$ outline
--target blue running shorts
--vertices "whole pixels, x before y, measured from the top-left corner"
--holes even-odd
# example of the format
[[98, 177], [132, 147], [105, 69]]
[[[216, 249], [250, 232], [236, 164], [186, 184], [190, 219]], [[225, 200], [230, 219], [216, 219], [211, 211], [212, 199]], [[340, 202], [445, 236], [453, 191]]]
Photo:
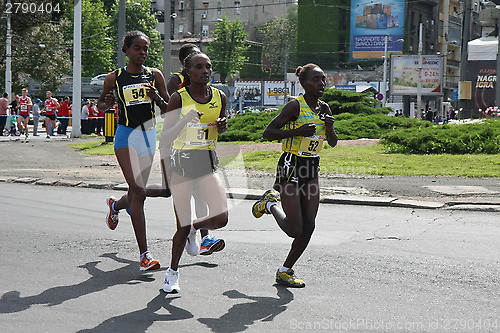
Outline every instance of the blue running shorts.
[[114, 149], [129, 147], [134, 148], [137, 152], [139, 157], [142, 157], [154, 154], [156, 149], [156, 129], [154, 128], [144, 131], [140, 129], [137, 129], [122, 125], [119, 125], [116, 131], [115, 136], [114, 145]]

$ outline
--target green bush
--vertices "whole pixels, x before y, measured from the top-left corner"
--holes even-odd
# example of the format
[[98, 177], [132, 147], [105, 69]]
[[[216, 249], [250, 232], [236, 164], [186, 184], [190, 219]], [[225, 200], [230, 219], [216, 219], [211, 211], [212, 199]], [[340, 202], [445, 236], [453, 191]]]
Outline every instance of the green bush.
[[419, 154], [496, 154], [500, 153], [500, 120], [487, 120], [482, 123], [466, 124], [435, 125], [426, 127], [402, 129], [391, 133], [383, 134], [381, 142], [388, 153]]
[[416, 128], [431, 126], [431, 122], [402, 117], [396, 117], [377, 114], [378, 115], [351, 115], [343, 113], [335, 117], [335, 127], [339, 138], [344, 140], [364, 138], [375, 139], [379, 138], [385, 134], [401, 128], [405, 128], [418, 127]]
[[264, 130], [271, 121], [279, 112], [279, 111], [268, 113], [264, 112], [254, 113], [250, 112], [239, 114], [228, 120], [228, 130], [219, 137], [219, 141], [264, 141], [262, 136]]
[[[432, 126], [431, 122], [401, 117], [396, 117], [377, 114], [367, 115], [356, 115], [349, 113], [342, 113], [335, 116], [335, 127], [340, 139], [344, 140], [364, 138], [376, 139], [381, 137], [382, 135], [400, 128], [407, 128], [416, 127], [418, 128]], [[240, 114], [228, 120], [228, 130], [224, 134], [220, 136], [220, 141], [264, 141], [262, 137], [262, 133], [269, 123], [280, 111], [276, 111], [271, 113], [248, 113]]]
[[374, 107], [376, 100], [373, 98], [371, 93], [358, 93], [350, 91], [345, 91], [338, 89], [330, 88], [326, 89], [321, 99], [322, 100], [328, 103], [334, 115], [345, 113], [370, 115], [371, 114], [381, 114], [385, 115], [392, 111], [392, 109], [387, 107], [379, 108]]

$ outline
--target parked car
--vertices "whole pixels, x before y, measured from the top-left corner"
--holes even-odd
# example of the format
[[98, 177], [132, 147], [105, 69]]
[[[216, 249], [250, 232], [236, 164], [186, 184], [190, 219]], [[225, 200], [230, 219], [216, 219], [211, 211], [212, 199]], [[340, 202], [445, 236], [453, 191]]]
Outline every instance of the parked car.
[[92, 88], [92, 90], [97, 91], [98, 91], [102, 90], [105, 78], [106, 78], [107, 74], [99, 74], [91, 79], [90, 84]]

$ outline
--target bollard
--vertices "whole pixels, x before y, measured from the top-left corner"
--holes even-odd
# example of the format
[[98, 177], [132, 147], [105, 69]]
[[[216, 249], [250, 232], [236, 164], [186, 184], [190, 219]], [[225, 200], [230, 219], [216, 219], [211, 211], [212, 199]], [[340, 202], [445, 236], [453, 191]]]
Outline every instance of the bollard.
[[115, 114], [113, 109], [110, 109], [105, 112], [104, 130], [105, 142], [113, 142], [115, 130]]

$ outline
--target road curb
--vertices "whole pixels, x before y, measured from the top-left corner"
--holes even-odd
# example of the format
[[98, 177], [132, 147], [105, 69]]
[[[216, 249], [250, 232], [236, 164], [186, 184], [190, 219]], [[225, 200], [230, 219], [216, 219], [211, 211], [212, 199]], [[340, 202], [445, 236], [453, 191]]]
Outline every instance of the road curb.
[[[329, 204], [391, 207], [421, 209], [439, 209], [490, 212], [500, 212], [500, 200], [492, 200], [492, 202], [486, 202], [470, 201], [455, 199], [445, 203], [441, 202], [400, 199], [392, 197], [377, 197], [363, 196], [341, 195], [327, 195], [320, 199], [320, 203]], [[118, 184], [104, 181], [86, 181], [70, 180], [50, 178], [10, 177], [0, 177], [0, 182], [8, 183], [31, 184], [43, 186], [56, 186], [77, 187], [112, 190], [119, 191], [127, 191], [129, 186], [125, 183]], [[233, 188], [226, 192], [228, 198], [246, 200], [257, 200], [261, 198], [264, 190], [249, 189], [243, 188]]]

